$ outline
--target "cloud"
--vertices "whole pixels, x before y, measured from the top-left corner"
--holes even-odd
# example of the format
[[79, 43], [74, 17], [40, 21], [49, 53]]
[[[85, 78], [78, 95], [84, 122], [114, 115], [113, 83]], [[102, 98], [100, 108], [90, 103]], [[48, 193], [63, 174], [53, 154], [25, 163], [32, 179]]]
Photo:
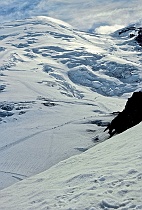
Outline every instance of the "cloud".
[[99, 34], [109, 34], [116, 31], [116, 30], [120, 29], [124, 27], [124, 25], [114, 25], [110, 26], [106, 25], [108, 26], [101, 26], [97, 28], [96, 28], [95, 32]]
[[42, 15], [48, 16], [62, 20], [67, 22], [73, 26], [81, 30], [93, 31], [102, 26], [103, 24], [106, 28], [101, 28], [96, 30], [107, 32], [113, 30], [113, 26], [121, 25], [125, 26], [133, 23], [138, 22], [141, 17], [142, 5], [140, 0], [108, 0], [109, 1], [103, 0], [77, 0], [79, 1], [73, 0], [68, 1], [66, 0], [8, 0], [4, 1], [0, 1], [0, 22], [7, 20], [7, 21], [29, 17], [34, 16], [44, 16]]
[[[142, 9], [141, 0], [128, 0], [130, 1], [124, 0], [107, 0], [109, 1], [103, 0], [77, 0], [79, 1], [73, 0], [68, 1], [64, 0], [41, 0], [40, 2], [35, 9], [40, 13], [44, 12], [44, 15], [46, 15], [60, 19], [65, 21], [77, 28], [81, 30], [85, 30], [94, 31], [95, 28], [104, 25], [109, 26], [120, 25], [125, 26], [138, 21], [141, 17], [141, 13]], [[34, 9], [34, 15], [36, 12]]]

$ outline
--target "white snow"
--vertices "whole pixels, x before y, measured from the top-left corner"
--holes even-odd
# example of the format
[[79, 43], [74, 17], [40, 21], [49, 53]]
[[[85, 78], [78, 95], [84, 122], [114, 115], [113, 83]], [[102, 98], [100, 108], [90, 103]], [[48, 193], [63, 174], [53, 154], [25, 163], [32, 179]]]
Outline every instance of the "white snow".
[[104, 209], [119, 209], [123, 210], [136, 209], [142, 209], [142, 169], [141, 165], [142, 153], [142, 133], [141, 135], [142, 124], [141, 124], [100, 144], [94, 147], [81, 155], [77, 155], [61, 162], [47, 171], [16, 184], [0, 192], [1, 199], [0, 200], [0, 205], [3, 210], [9, 209], [13, 210], [26, 209], [57, 209], [66, 210], [68, 209], [73, 210], [77, 209], [78, 210], [86, 209], [90, 210], [95, 209], [95, 210]]
[[[108, 5], [104, 4], [103, 11], [101, 7], [104, 2], [92, 1], [67, 2], [63, 1], [48, 1], [49, 13], [51, 17], [43, 16], [46, 11], [46, 1], [35, 1], [33, 5], [27, 1], [8, 1], [4, 3], [0, 2], [1, 8], [0, 15], [5, 18], [18, 14], [13, 19], [21, 17], [19, 21], [11, 21], [1, 24], [0, 45], [0, 210], [43, 209], [79, 210], [118, 209], [123, 210], [134, 209], [142, 209], [141, 156], [141, 124], [134, 127], [108, 140], [108, 133], [103, 131], [107, 125], [115, 116], [114, 112], [123, 110], [127, 99], [135, 91], [142, 89], [141, 56], [141, 49], [133, 38], [129, 38], [129, 31], [119, 36], [118, 30], [112, 34], [107, 33], [108, 29], [118, 29], [122, 22], [110, 23], [110, 19], [103, 25], [101, 17], [105, 20], [106, 14], [116, 6], [116, 20], [119, 12], [123, 13], [130, 10], [134, 4], [133, 10], [139, 11], [140, 7], [135, 5], [141, 1], [130, 1], [122, 12], [122, 1], [109, 1]], [[94, 31], [97, 25], [99, 34], [83, 32], [77, 29]], [[70, 16], [69, 9], [79, 11]], [[95, 5], [96, 7], [96, 16], [91, 15]], [[41, 15], [23, 20], [22, 18], [36, 15]], [[35, 14], [36, 8], [42, 8]], [[81, 16], [83, 24], [79, 26]], [[61, 16], [60, 20], [52, 18]], [[61, 8], [60, 13], [54, 13]], [[13, 9], [17, 3], [17, 10]], [[85, 10], [87, 14], [83, 16]], [[96, 22], [94, 18], [98, 17]], [[127, 19], [124, 24], [128, 23]]]
[[[117, 79], [107, 76], [104, 71], [94, 71], [97, 65], [101, 65], [101, 58], [104, 62], [106, 54], [105, 43], [100, 44], [97, 37], [93, 37], [75, 30], [65, 24], [50, 18], [43, 18], [39, 17], [37, 18], [5, 24], [3, 32], [1, 36], [1, 45], [3, 50], [1, 50], [1, 86], [3, 89], [0, 93], [1, 94], [0, 103], [0, 117], [1, 121], [0, 128], [1, 137], [0, 146], [0, 175], [1, 177], [0, 190], [18, 181], [46, 170], [57, 163], [73, 155], [81, 153], [96, 144], [93, 139], [105, 129], [97, 125], [97, 121], [101, 121], [106, 125], [114, 117], [111, 112], [121, 110], [126, 101], [124, 99], [104, 97], [99, 94], [117, 96], [117, 91], [122, 95], [125, 91], [125, 85]], [[100, 141], [106, 140], [107, 135], [105, 134], [100, 137]], [[91, 129], [96, 130], [96, 132], [86, 132]], [[129, 90], [131, 95], [131, 84]], [[120, 89], [123, 85], [123, 91]], [[99, 59], [100, 64], [97, 63]]]

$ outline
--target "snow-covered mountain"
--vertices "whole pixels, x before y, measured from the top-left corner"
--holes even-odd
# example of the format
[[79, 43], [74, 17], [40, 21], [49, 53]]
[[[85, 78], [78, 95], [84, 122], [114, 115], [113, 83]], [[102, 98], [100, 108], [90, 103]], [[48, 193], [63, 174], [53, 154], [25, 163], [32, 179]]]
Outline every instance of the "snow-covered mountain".
[[[141, 183], [140, 163], [141, 159], [141, 124], [124, 133], [106, 141], [108, 134], [104, 130], [117, 111], [121, 111], [124, 107], [126, 100], [134, 91], [141, 90], [142, 86], [141, 59], [141, 47], [137, 41], [141, 25], [133, 25], [133, 32], [130, 27], [121, 29], [111, 34], [103, 34], [83, 32], [60, 20], [47, 17], [40, 16], [23, 20], [1, 24], [0, 47], [0, 135], [0, 189], [6, 188], [16, 182], [18, 183], [6, 189], [0, 191], [0, 205], [2, 209], [102, 209], [141, 209], [141, 191], [138, 187]], [[23, 182], [18, 181], [31, 177]], [[32, 176], [44, 171], [44, 172], [34, 177]]]
[[103, 32], [112, 31], [122, 27], [136, 22], [141, 19], [141, 15], [142, 7], [141, 0], [109, 0], [78, 0], [79, 1], [73, 0], [68, 1], [64, 0], [8, 0], [4, 1], [0, 0], [0, 21], [3, 22], [11, 20], [23, 19], [28, 17], [37, 16], [41, 15], [48, 16], [59, 19], [65, 21], [69, 23], [78, 29], [88, 31], [93, 31], [97, 28]]

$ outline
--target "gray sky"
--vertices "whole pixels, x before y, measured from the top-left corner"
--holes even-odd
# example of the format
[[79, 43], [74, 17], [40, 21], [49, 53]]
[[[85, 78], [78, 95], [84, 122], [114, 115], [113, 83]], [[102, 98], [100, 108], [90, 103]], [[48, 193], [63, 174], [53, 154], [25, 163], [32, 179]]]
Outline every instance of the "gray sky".
[[114, 28], [119, 28], [119, 27], [128, 25], [142, 20], [141, 13], [142, 15], [142, 0], [101, 0], [77, 0], [79, 1], [73, 0], [68, 1], [66, 0], [5, 0], [7, 1], [0, 0], [0, 22], [30, 17], [39, 15], [43, 16], [44, 15], [63, 20], [69, 23], [73, 26], [81, 30], [90, 30], [92, 31], [97, 28], [101, 26], [105, 26], [104, 29], [107, 30], [110, 26], [110, 30]]

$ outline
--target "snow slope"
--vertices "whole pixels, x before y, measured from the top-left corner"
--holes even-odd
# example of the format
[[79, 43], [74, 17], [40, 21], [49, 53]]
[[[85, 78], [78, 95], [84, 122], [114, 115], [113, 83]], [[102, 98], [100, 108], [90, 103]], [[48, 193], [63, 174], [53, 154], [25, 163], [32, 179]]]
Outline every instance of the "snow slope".
[[[47, 17], [37, 17], [39, 18], [29, 19], [6, 24], [1, 26], [2, 30], [1, 38], [1, 89], [0, 116], [1, 124], [0, 128], [1, 136], [0, 146], [1, 184], [1, 189], [15, 182], [45, 170], [62, 160], [86, 150], [94, 145], [96, 139], [98, 134], [93, 132], [95, 130], [102, 132], [104, 128], [113, 117], [112, 112], [122, 110], [127, 98], [133, 91], [141, 88], [141, 62], [139, 49], [132, 51], [132, 47], [125, 43], [127, 38], [123, 39], [118, 37], [101, 35], [97, 36], [78, 31], [69, 25], [61, 21]], [[108, 96], [123, 96], [124, 99], [104, 97], [101, 95]], [[101, 141], [107, 138], [104, 134], [100, 139]]]
[[[133, 91], [142, 89], [141, 56], [141, 47], [135, 42], [134, 38], [130, 38], [128, 32], [120, 36], [118, 30], [113, 34], [103, 35], [81, 32], [63, 21], [47, 17], [40, 16], [23, 20], [1, 24], [0, 47], [0, 132], [0, 189], [5, 188], [19, 181], [33, 176], [48, 169], [52, 171], [51, 167], [57, 164], [62, 165], [62, 161], [74, 155], [78, 155], [86, 151], [94, 151], [106, 143], [97, 145], [108, 138], [108, 134], [103, 132], [108, 123], [116, 115], [112, 112], [122, 111], [126, 101]], [[13, 204], [6, 200], [6, 189], [1, 191], [1, 206], [5, 209], [9, 207], [14, 208], [40, 209], [39, 204], [34, 203], [34, 199], [32, 204], [25, 204], [21, 207], [14, 198]], [[104, 200], [100, 200], [102, 208], [106, 209], [112, 206], [110, 201]], [[53, 202], [55, 191], [50, 198], [50, 208], [54, 209]], [[120, 199], [116, 205], [112, 199], [113, 208], [122, 207]], [[136, 138], [139, 142], [140, 130], [140, 125], [135, 132], [139, 134]], [[79, 158], [83, 158], [86, 153], [81, 156], [74, 156], [75, 160]], [[90, 208], [95, 204], [88, 204], [82, 203]], [[125, 205], [127, 210], [133, 201]], [[140, 202], [136, 200], [136, 210]], [[96, 144], [96, 149], [88, 150], [95, 145]], [[95, 159], [100, 159], [101, 152]], [[127, 141], [127, 134], [123, 139]], [[30, 197], [32, 194], [25, 191]], [[130, 164], [130, 170], [134, 168]], [[62, 182], [60, 186], [66, 186]], [[71, 206], [72, 210], [77, 207]], [[35, 189], [31, 182], [32, 189]], [[21, 200], [23, 196], [20, 192]], [[36, 197], [41, 197], [38, 193]], [[70, 205], [68, 200], [66, 205]], [[113, 140], [109, 140], [105, 143], [110, 142]], [[57, 170], [56, 166], [52, 169]], [[53, 187], [52, 183], [48, 186]], [[47, 210], [48, 205], [44, 206]], [[81, 209], [83, 206], [77, 206]], [[118, 149], [117, 146], [113, 150]], [[47, 197], [47, 193], [43, 194]], [[130, 133], [135, 130], [135, 127]], [[95, 208], [100, 208], [97, 202], [98, 207]]]
[[42, 209], [81, 210], [91, 210], [112, 209], [131, 210], [142, 209], [142, 169], [141, 165], [142, 153], [142, 133], [141, 135], [142, 124], [140, 124], [102, 143], [82, 154], [72, 157], [67, 160], [61, 162], [47, 171], [16, 184], [4, 190], [0, 191], [0, 203], [1, 209], [5, 210], [9, 209], [14, 210], [24, 209], [28, 210], [33, 209]]
[[[18, 181], [43, 171], [49, 168], [60, 161], [86, 150], [91, 147], [96, 143], [95, 139], [98, 134], [92, 131], [100, 129], [103, 130], [109, 121], [114, 117], [111, 113], [115, 110], [121, 110], [125, 100], [105, 98], [95, 92], [109, 95], [111, 90], [110, 86], [113, 82], [111, 78], [102, 73], [97, 75], [93, 71], [91, 66], [104, 57], [106, 53], [105, 44], [100, 45], [98, 37], [93, 37], [88, 34], [78, 32], [66, 23], [52, 18], [38, 17], [39, 18], [30, 19], [23, 21], [19, 21], [2, 25], [1, 43], [0, 60], [1, 78], [0, 85], [1, 89], [0, 108], [0, 131], [1, 135], [0, 146], [0, 178], [1, 176], [0, 189], [4, 188]], [[100, 140], [106, 139], [108, 136], [103, 135]], [[115, 85], [111, 93], [115, 95]], [[126, 91], [123, 87], [123, 91], [120, 89], [121, 94]], [[103, 125], [102, 129], [99, 125]]]

